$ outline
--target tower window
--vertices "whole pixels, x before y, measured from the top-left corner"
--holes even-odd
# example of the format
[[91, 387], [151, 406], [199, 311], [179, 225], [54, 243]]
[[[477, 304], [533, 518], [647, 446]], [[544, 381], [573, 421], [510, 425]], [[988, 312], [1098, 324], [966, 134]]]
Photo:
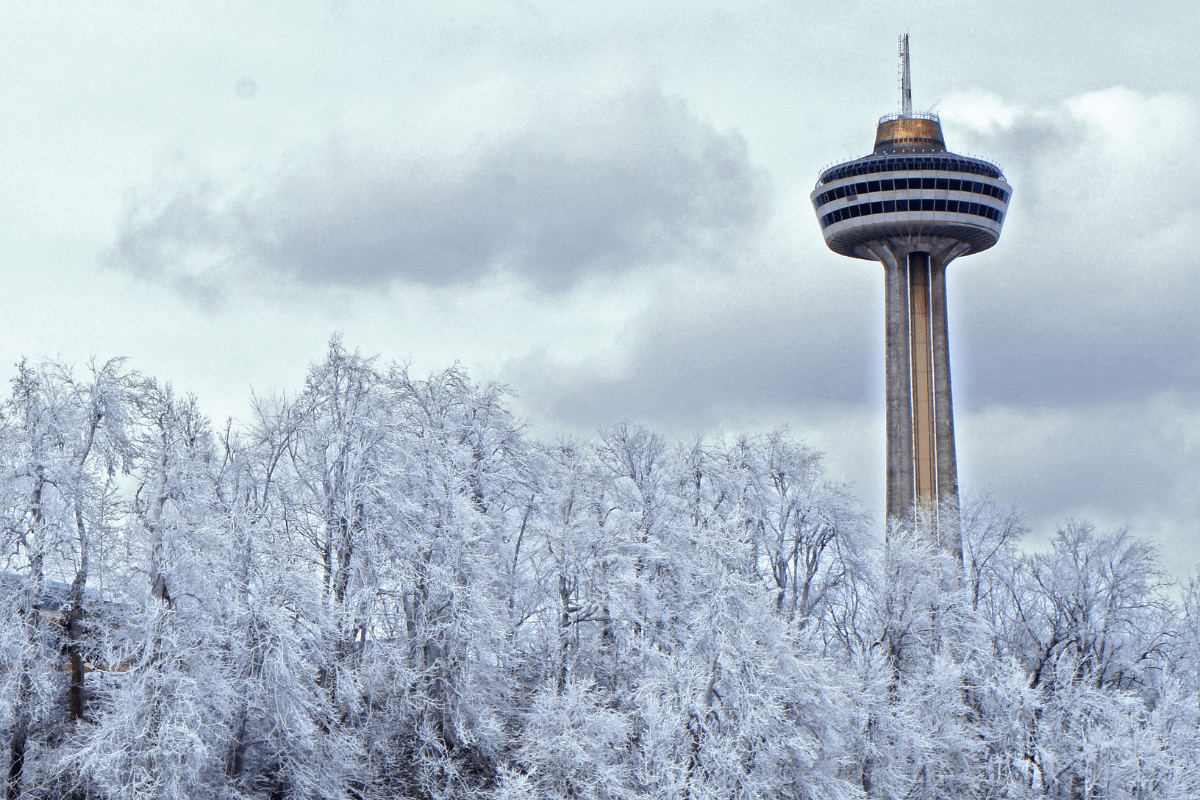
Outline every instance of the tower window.
[[894, 181], [890, 179], [886, 179], [881, 181], [881, 191], [892, 191], [894, 188]]
[[948, 179], [944, 178], [937, 178], [936, 181], [936, 189], [948, 189]]

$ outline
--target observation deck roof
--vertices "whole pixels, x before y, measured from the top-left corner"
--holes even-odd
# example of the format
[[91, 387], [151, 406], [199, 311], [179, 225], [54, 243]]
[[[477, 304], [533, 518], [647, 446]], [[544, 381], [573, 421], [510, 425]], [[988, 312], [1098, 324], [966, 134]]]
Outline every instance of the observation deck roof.
[[968, 173], [1004, 181], [1003, 172], [998, 166], [982, 159], [950, 153], [943, 149], [906, 149], [902, 150], [884, 151], [877, 150], [871, 154], [854, 160], [837, 164], [822, 171], [815, 186], [855, 176], [880, 173], [928, 171]]

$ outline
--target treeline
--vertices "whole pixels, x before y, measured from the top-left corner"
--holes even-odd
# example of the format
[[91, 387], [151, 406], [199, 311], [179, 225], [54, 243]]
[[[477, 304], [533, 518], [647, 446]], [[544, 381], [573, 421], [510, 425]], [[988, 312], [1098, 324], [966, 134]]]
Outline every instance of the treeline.
[[1024, 531], [1017, 514], [980, 502], [963, 508], [963, 563], [932, 543], [929, 524], [883, 526], [866, 518], [853, 497], [823, 475], [820, 455], [782, 432], [670, 444], [644, 427], [619, 423], [588, 441], [536, 442], [523, 433], [499, 387], [476, 385], [457, 367], [425, 379], [347, 351], [336, 338], [296, 396], [256, 400], [252, 419], [214, 429], [195, 401], [115, 360], [74, 371], [54, 362], [20, 363], [0, 420], [3, 507], [0, 706], [7, 798], [930, 798], [1192, 798], [1200, 796], [1200, 591], [1167, 584], [1151, 548], [1129, 535], [1068, 522], [1045, 553], [1026, 555], [1016, 546]]

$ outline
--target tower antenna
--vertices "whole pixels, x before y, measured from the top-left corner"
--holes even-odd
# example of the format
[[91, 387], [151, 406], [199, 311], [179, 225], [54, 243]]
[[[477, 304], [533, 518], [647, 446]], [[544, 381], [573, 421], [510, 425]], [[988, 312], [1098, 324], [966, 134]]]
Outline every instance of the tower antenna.
[[911, 84], [908, 34], [906, 33], [899, 37], [899, 42], [901, 97], [901, 113], [906, 116], [912, 114]]

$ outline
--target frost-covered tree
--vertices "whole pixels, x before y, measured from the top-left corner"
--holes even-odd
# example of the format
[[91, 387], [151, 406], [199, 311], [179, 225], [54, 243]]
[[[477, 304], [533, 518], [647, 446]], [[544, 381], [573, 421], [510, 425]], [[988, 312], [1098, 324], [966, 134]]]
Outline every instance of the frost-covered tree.
[[26, 770], [31, 735], [51, 753], [73, 725], [91, 718], [84, 660], [97, 652], [95, 613], [99, 610], [98, 593], [90, 591], [89, 578], [99, 572], [103, 578], [103, 558], [122, 508], [115, 487], [132, 456], [129, 434], [137, 376], [125, 370], [122, 359], [101, 363], [92, 362], [81, 376], [58, 362], [20, 363], [3, 413], [2, 445], [6, 479], [3, 594], [6, 631], [17, 646], [6, 652], [11, 665], [1, 673], [12, 682], [2, 694], [13, 699], [6, 797], [20, 797], [26, 785], [46, 784], [52, 758], [39, 759], [31, 776]]
[[113, 566], [112, 598], [107, 605], [106, 658], [109, 684], [94, 724], [79, 747], [63, 764], [63, 775], [78, 779], [81, 791], [115, 797], [184, 797], [212, 791], [218, 780], [219, 763], [208, 757], [211, 748], [227, 736], [230, 694], [222, 650], [225, 639], [220, 622], [228, 550], [215, 508], [216, 454], [212, 432], [194, 397], [177, 397], [170, 386], [145, 378], [136, 385], [133, 400], [136, 407], [131, 434], [133, 488], [129, 514], [121, 532], [121, 563]]
[[538, 443], [512, 415], [504, 387], [477, 384], [458, 366], [423, 378], [348, 350], [336, 337], [296, 394], [254, 400], [252, 418], [213, 430], [197, 401], [113, 361], [76, 371], [50, 362], [22, 362], [0, 412], [0, 594], [0, 720], [9, 798], [714, 798], [1185, 798], [1200, 792], [1200, 592], [1195, 581], [1177, 592], [1161, 575], [1154, 551], [1128, 532], [1102, 533], [1083, 523], [1068, 523], [1042, 552], [1025, 553], [1020, 515], [985, 500], [961, 505], [963, 560], [937, 546], [928, 520], [876, 530], [845, 488], [825, 478], [820, 455], [782, 431], [672, 443], [632, 421], [609, 426], [590, 439]]

